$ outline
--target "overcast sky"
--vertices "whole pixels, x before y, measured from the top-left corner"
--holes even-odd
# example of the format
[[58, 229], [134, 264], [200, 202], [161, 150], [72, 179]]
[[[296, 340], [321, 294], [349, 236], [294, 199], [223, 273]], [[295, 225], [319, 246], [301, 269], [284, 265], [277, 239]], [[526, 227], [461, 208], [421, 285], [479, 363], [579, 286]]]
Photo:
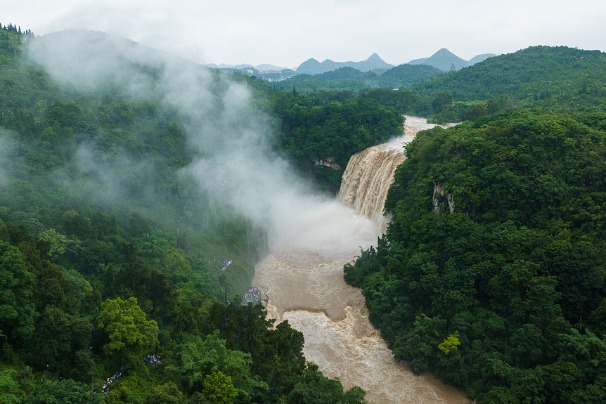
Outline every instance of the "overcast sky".
[[361, 61], [376, 51], [386, 62], [396, 65], [430, 55], [444, 47], [466, 60], [483, 53], [509, 53], [534, 45], [562, 45], [584, 49], [606, 50], [606, 1], [601, 0], [380, 0], [59, 0], [0, 0], [0, 24], [12, 23], [31, 30], [37, 35], [73, 28], [83, 28], [116, 34], [158, 48], [171, 51], [199, 62], [235, 64], [248, 63], [255, 65], [267, 63], [292, 68], [312, 57], [321, 61], [328, 58], [337, 61]]

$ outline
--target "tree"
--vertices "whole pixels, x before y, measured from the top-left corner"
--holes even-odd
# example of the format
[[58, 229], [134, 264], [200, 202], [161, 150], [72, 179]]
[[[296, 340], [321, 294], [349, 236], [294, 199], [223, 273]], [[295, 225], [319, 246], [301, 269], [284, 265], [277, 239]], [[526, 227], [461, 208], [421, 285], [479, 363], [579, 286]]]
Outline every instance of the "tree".
[[61, 309], [51, 306], [47, 306], [41, 315], [36, 325], [36, 330], [31, 347], [31, 362], [39, 368], [52, 372], [58, 372], [62, 377], [75, 379], [85, 382], [90, 382], [94, 364], [91, 353], [89, 348], [93, 326], [90, 322], [82, 318], [65, 313]]
[[63, 380], [47, 380], [37, 386], [24, 402], [27, 403], [51, 403], [74, 404], [87, 403], [94, 404], [102, 402], [102, 396], [92, 391], [89, 385], [83, 384], [70, 379]]
[[317, 365], [309, 362], [300, 381], [287, 396], [287, 402], [300, 404], [325, 403], [349, 403], [347, 404], [363, 403], [365, 394], [363, 390], [358, 387], [355, 387], [344, 393], [343, 386], [339, 380], [329, 379], [322, 374], [318, 369]]
[[224, 404], [232, 404], [238, 395], [238, 393], [232, 382], [232, 378], [219, 371], [216, 371], [206, 376], [203, 385], [203, 394], [209, 403]]
[[438, 113], [443, 111], [446, 107], [447, 106], [451, 104], [453, 100], [450, 92], [441, 92], [436, 95], [432, 103], [432, 107], [433, 107], [435, 113]]
[[0, 333], [4, 333], [9, 339], [9, 341], [20, 341], [32, 335], [34, 328], [35, 310], [32, 298], [34, 283], [34, 275], [27, 270], [26, 264], [20, 251], [6, 242], [0, 241]]
[[449, 334], [447, 338], [437, 346], [445, 355], [447, 355], [453, 350], [457, 349], [457, 348], [460, 344], [458, 333], [454, 333], [456, 334]]
[[64, 235], [51, 228], [41, 233], [39, 237], [39, 242], [46, 245], [47, 255], [52, 259], [58, 258], [65, 253], [68, 243], [68, 238]]
[[169, 382], [159, 385], [153, 387], [150, 392], [145, 399], [145, 404], [178, 404], [186, 402], [186, 397], [181, 391], [175, 383], [169, 381]]
[[18, 372], [14, 369], [9, 368], [7, 369], [0, 369], [0, 402], [8, 404], [17, 404], [22, 402], [22, 398], [23, 394], [21, 390], [18, 382], [15, 377]]
[[248, 397], [256, 391], [265, 391], [269, 389], [268, 385], [252, 375], [250, 367], [252, 360], [250, 354], [235, 350], [231, 350], [226, 347], [226, 341], [220, 338], [217, 331], [203, 338], [197, 337], [192, 337], [180, 347], [180, 361], [179, 371], [185, 378], [192, 391], [204, 390], [207, 376], [215, 372], [220, 372], [225, 375], [229, 375], [239, 395], [243, 397]]
[[136, 298], [132, 297], [126, 300], [122, 300], [119, 296], [118, 298], [108, 300], [103, 303], [97, 321], [97, 326], [105, 331], [106, 335], [109, 340], [103, 347], [104, 352], [109, 355], [117, 354], [122, 359], [129, 358], [131, 362], [135, 363], [140, 360], [144, 353], [155, 348], [158, 344], [158, 338], [159, 328], [157, 322], [153, 320], [147, 320], [145, 313], [139, 306]]

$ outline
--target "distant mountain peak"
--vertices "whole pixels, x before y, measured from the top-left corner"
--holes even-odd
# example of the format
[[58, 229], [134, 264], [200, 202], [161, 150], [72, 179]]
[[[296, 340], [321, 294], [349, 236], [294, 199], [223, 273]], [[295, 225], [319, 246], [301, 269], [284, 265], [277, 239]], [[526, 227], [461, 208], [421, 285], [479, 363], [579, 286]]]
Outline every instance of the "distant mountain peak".
[[456, 55], [446, 48], [442, 48], [435, 52], [433, 56], [442, 55], [449, 55], [456, 56]]
[[376, 53], [372, 53], [365, 61], [355, 62], [350, 61], [346, 62], [336, 62], [330, 59], [327, 59], [320, 63], [316, 59], [311, 58], [301, 64], [296, 70], [298, 74], [309, 74], [313, 75], [320, 74], [336, 70], [340, 68], [347, 67], [353, 68], [362, 72], [364, 72], [381, 69], [388, 69], [394, 67], [386, 62]]
[[466, 61], [456, 55], [446, 48], [441, 48], [430, 57], [412, 60], [408, 63], [415, 65], [426, 64], [437, 68], [443, 71], [447, 71], [458, 70], [465, 67], [470, 66], [491, 56], [493, 56], [493, 54], [478, 55], [469, 61]]

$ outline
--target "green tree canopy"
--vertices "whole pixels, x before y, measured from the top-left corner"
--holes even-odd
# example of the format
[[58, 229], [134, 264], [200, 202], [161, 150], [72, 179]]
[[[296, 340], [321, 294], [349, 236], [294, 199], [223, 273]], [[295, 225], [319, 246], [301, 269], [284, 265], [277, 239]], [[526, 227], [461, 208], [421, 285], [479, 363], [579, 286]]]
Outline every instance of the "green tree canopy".
[[[252, 375], [251, 370], [252, 359], [250, 354], [241, 351], [231, 350], [226, 347], [226, 341], [220, 338], [216, 331], [203, 338], [193, 337], [186, 341], [180, 349], [178, 370], [186, 380], [192, 391], [202, 391], [206, 389], [207, 378], [214, 373], [219, 372], [230, 377], [239, 394], [243, 397], [249, 397], [255, 394], [255, 390], [264, 391], [269, 389], [267, 384]], [[215, 380], [219, 376], [214, 375], [211, 379]]]
[[70, 379], [64, 380], [47, 380], [37, 386], [24, 402], [34, 404], [40, 403], [57, 404], [76, 404], [89, 403], [94, 404], [102, 402], [102, 396], [92, 391], [89, 385], [79, 383]]
[[414, 371], [430, 370], [448, 382], [464, 388], [471, 397], [485, 402], [507, 401], [600, 402], [605, 365], [603, 323], [606, 292], [606, 233], [604, 210], [606, 202], [606, 133], [603, 127], [604, 113], [572, 114], [517, 109], [445, 130], [438, 128], [420, 133], [407, 148], [407, 159], [398, 169], [385, 206], [393, 216], [386, 235], [379, 240], [378, 247], [364, 252], [354, 265], [345, 266], [345, 279], [363, 287], [371, 321], [378, 326], [392, 348], [396, 358], [409, 361]]
[[108, 300], [103, 303], [97, 320], [97, 324], [98, 328], [103, 329], [109, 341], [102, 347], [108, 355], [117, 354], [121, 357], [129, 358], [135, 361], [140, 361], [142, 356], [147, 352], [154, 349], [158, 344], [158, 338], [159, 328], [157, 322], [153, 320], [147, 320], [145, 312], [139, 306], [136, 298], [131, 297], [126, 300], [118, 298]]
[[32, 299], [35, 276], [27, 269], [26, 263], [20, 251], [16, 248], [5, 242], [0, 240], [0, 332], [10, 339], [8, 341], [20, 341], [31, 336], [34, 330], [34, 322], [36, 313]]
[[232, 382], [231, 377], [224, 374], [220, 371], [215, 371], [205, 377], [203, 385], [203, 396], [209, 403], [226, 404], [232, 404], [238, 395], [238, 393]]

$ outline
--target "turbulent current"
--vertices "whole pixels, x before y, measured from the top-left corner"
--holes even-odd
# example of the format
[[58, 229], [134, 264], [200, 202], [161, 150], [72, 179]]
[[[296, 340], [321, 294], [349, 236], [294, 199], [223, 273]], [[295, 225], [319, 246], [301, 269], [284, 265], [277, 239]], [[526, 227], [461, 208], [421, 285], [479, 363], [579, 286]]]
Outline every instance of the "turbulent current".
[[432, 127], [424, 119], [406, 116], [405, 135], [385, 144], [372, 147], [352, 156], [344, 174], [338, 201], [331, 201], [302, 210], [294, 223], [289, 226], [289, 233], [271, 247], [271, 253], [257, 264], [253, 282], [260, 290], [269, 316], [278, 322], [288, 320], [291, 326], [304, 334], [305, 340], [304, 353], [307, 359], [317, 364], [322, 372], [329, 377], [340, 379], [346, 389], [358, 385], [367, 392], [366, 399], [370, 403], [467, 403], [463, 394], [428, 375], [415, 376], [405, 364], [396, 362], [379, 333], [370, 323], [362, 294], [358, 289], [348, 286], [343, 280], [343, 267], [364, 249], [376, 243], [377, 238], [384, 230], [386, 220], [382, 215], [383, 204], [396, 167], [405, 159], [402, 145], [411, 140], [418, 131]]

